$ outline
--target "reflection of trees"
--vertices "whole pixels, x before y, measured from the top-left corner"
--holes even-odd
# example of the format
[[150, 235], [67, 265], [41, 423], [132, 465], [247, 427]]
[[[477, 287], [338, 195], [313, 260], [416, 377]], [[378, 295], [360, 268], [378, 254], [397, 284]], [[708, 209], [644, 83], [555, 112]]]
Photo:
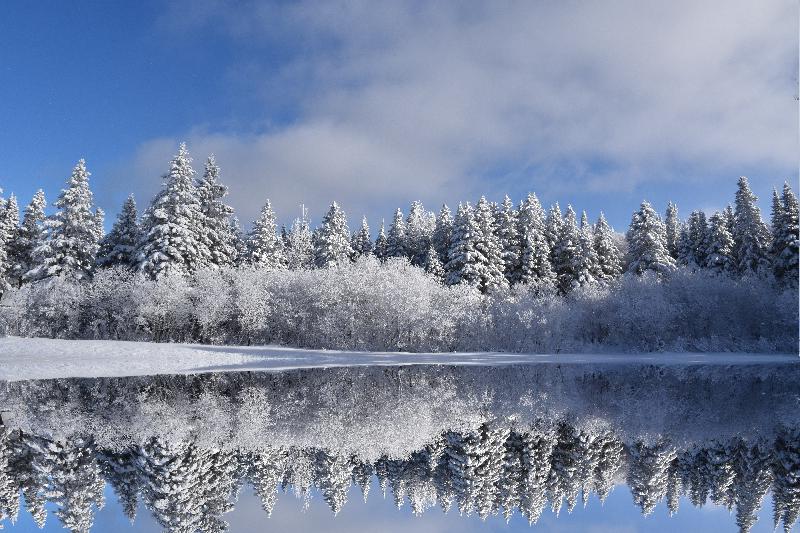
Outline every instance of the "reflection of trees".
[[184, 441], [169, 442], [156, 438], [117, 450], [98, 449], [91, 439], [73, 438], [61, 443], [0, 428], [0, 516], [12, 522], [17, 518], [22, 492], [28, 509], [41, 526], [45, 521], [44, 502], [54, 502], [58, 520], [70, 531], [89, 531], [95, 510], [103, 505], [103, 486], [106, 481], [114, 488], [124, 513], [133, 521], [139, 499], [167, 532], [226, 531], [225, 513], [232, 510], [241, 482], [249, 481], [268, 516], [273, 510], [278, 492], [291, 488], [306, 503], [314, 486], [335, 515], [344, 507], [352, 485], [360, 486], [366, 500], [372, 478], [376, 476], [384, 491], [391, 491], [397, 506], [407, 502], [417, 515], [438, 503], [446, 510], [456, 505], [460, 513], [484, 518], [502, 514], [508, 519], [515, 511], [534, 524], [548, 505], [557, 513], [566, 501], [567, 512], [594, 493], [602, 502], [620, 479], [627, 482], [634, 502], [646, 516], [663, 501], [671, 514], [677, 511], [679, 498], [684, 494], [697, 506], [708, 501], [734, 509], [740, 531], [750, 531], [767, 492], [772, 489], [774, 517], [788, 531], [797, 520], [800, 509], [800, 430], [781, 430], [773, 440], [747, 441], [737, 438], [682, 450], [666, 438], [625, 444], [609, 428], [584, 427], [562, 420], [550, 425], [542, 421], [530, 427], [513, 427], [500, 421], [488, 421], [471, 430], [446, 432], [433, 442], [404, 458], [383, 457], [374, 462], [329, 450], [265, 447], [257, 452], [237, 453]]

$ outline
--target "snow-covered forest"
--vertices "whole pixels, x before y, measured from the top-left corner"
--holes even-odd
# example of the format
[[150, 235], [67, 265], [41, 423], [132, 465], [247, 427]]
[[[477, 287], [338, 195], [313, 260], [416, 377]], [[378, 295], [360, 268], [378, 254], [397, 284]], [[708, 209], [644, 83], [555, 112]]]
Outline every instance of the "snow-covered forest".
[[48, 216], [44, 192], [38, 191], [21, 216], [15, 196], [0, 200], [0, 329], [11, 335], [222, 343], [281, 343], [307, 347], [423, 351], [476, 350], [549, 351], [594, 349], [605, 346], [635, 350], [736, 350], [791, 351], [797, 347], [798, 201], [788, 184], [773, 194], [770, 224], [765, 223], [746, 178], [740, 178], [733, 205], [710, 216], [695, 210], [684, 222], [671, 202], [663, 217], [645, 200], [634, 213], [624, 238], [609, 226], [602, 214], [593, 224], [569, 205], [563, 212], [557, 203], [546, 211], [534, 193], [519, 201], [460, 203], [454, 215], [446, 205], [436, 214], [414, 201], [406, 214], [397, 209], [388, 228], [381, 227], [374, 237], [365, 218], [352, 233], [343, 210], [335, 201], [314, 230], [305, 214], [288, 227], [279, 227], [269, 199], [245, 235], [225, 198], [227, 191], [212, 155], [198, 177], [185, 145], [181, 145], [158, 192], [140, 218], [133, 196], [126, 201], [109, 234], [103, 234], [103, 211], [94, 205], [85, 161], [80, 160]]
[[482, 517], [520, 515], [533, 524], [547, 508], [569, 513], [591, 498], [603, 501], [619, 485], [628, 484], [633, 502], [646, 516], [664, 501], [670, 514], [678, 512], [681, 495], [697, 506], [711, 503], [729, 508], [740, 531], [749, 532], [765, 499], [772, 499], [774, 522], [790, 530], [800, 511], [796, 473], [800, 465], [800, 438], [795, 407], [782, 399], [797, 392], [798, 365], [776, 365], [661, 367], [626, 365], [600, 373], [590, 364], [560, 368], [556, 365], [529, 365], [511, 368], [433, 367], [306, 370], [274, 374], [267, 373], [28, 381], [9, 384], [0, 394], [9, 424], [0, 430], [0, 519], [16, 520], [22, 504], [40, 525], [47, 519], [44, 503], [53, 502], [57, 519], [73, 531], [88, 531], [97, 508], [103, 506], [103, 484], [111, 484], [125, 513], [133, 522], [140, 501], [166, 531], [221, 531], [244, 485], [255, 493], [269, 517], [282, 490], [294, 492], [303, 507], [319, 496], [335, 514], [354, 496], [350, 486], [358, 485], [366, 499], [373, 481], [399, 507], [407, 505], [418, 515], [439, 504], [444, 510]]

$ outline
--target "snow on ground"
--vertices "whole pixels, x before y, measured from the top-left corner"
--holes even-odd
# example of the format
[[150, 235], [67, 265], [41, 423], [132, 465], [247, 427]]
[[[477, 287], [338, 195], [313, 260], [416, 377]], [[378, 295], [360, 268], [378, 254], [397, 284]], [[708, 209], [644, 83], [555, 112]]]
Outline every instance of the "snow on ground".
[[715, 364], [749, 364], [760, 363], [783, 364], [800, 363], [799, 356], [788, 354], [718, 353], [576, 354], [525, 354], [485, 352], [459, 353], [357, 352], [300, 349], [277, 346], [231, 346], [92, 340], [71, 340], [36, 338], [0, 337], [0, 381], [13, 381], [70, 377], [105, 377], [233, 371], [278, 371], [294, 369], [352, 366], [432, 364], [461, 365], [493, 365], [531, 363], [648, 363], [670, 365]]

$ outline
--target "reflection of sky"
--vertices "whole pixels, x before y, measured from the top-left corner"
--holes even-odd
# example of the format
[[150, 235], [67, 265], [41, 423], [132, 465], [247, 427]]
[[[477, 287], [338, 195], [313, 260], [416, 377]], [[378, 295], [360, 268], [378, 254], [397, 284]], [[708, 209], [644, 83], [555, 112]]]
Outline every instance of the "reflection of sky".
[[[397, 511], [389, 494], [383, 499], [375, 481], [368, 502], [364, 504], [358, 487], [351, 487], [347, 504], [335, 518], [319, 495], [315, 495], [308, 510], [302, 513], [300, 501], [290, 494], [280, 494], [271, 518], [267, 518], [249, 486], [244, 487], [234, 510], [226, 516], [231, 533], [243, 533], [257, 531], [305, 531], [390, 533], [413, 531], [417, 533], [451, 532], [534, 531], [603, 533], [664, 532], [736, 532], [735, 515], [723, 507], [709, 505], [697, 509], [684, 497], [677, 515], [669, 517], [665, 502], [660, 503], [649, 517], [643, 517], [633, 503], [627, 487], [617, 486], [602, 506], [593, 494], [585, 510], [579, 505], [571, 515], [564, 509], [558, 518], [547, 509], [536, 526], [531, 527], [516, 513], [507, 525], [502, 517], [492, 517], [483, 522], [477, 516], [461, 517], [455, 509], [445, 516], [438, 506], [430, 509], [421, 517], [414, 517], [407, 505]], [[97, 513], [92, 532], [106, 533], [139, 531], [156, 533], [162, 530], [141, 504], [135, 524], [131, 525], [122, 513], [112, 490], [106, 486], [106, 507]], [[772, 532], [771, 501], [769, 493], [751, 533]], [[22, 511], [16, 527], [6, 526], [8, 530], [21, 533], [40, 531], [26, 512]], [[53, 507], [49, 505], [50, 513], [44, 532], [64, 531], [52, 513]]]

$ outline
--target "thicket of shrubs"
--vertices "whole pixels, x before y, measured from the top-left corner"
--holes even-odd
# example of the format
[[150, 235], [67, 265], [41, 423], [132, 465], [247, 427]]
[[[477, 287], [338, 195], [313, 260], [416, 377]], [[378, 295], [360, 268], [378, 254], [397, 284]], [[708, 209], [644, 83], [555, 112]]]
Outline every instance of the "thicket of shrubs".
[[0, 330], [10, 335], [100, 339], [193, 342], [216, 344], [257, 344], [276, 343], [301, 347], [381, 351], [398, 350], [415, 352], [476, 351], [554, 352], [612, 350], [635, 351], [727, 351], [796, 352], [798, 344], [798, 310], [796, 289], [783, 289], [771, 279], [756, 277], [733, 278], [704, 271], [678, 270], [665, 277], [626, 275], [612, 282], [581, 287], [564, 296], [546, 287], [517, 286], [485, 295], [465, 285], [444, 286], [422, 270], [398, 258], [385, 263], [366, 256], [359, 261], [325, 269], [295, 271], [235, 268], [201, 270], [191, 276], [171, 275], [154, 280], [119, 268], [100, 270], [90, 281], [76, 282], [59, 276], [7, 292], [0, 310]]

